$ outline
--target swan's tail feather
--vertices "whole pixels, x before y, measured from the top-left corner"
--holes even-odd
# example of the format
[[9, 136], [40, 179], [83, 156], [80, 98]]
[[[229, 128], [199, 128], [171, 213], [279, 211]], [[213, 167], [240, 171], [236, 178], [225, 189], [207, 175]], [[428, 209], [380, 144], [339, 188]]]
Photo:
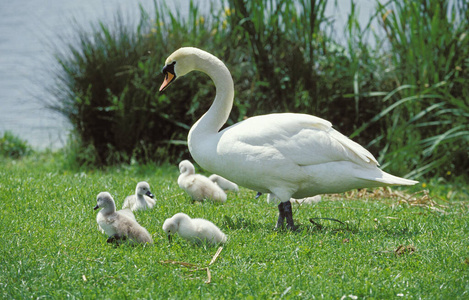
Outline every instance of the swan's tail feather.
[[395, 176], [385, 172], [382, 172], [382, 177], [378, 178], [374, 178], [373, 180], [383, 183], [390, 186], [393, 185], [414, 185], [418, 183], [418, 181], [403, 178]]

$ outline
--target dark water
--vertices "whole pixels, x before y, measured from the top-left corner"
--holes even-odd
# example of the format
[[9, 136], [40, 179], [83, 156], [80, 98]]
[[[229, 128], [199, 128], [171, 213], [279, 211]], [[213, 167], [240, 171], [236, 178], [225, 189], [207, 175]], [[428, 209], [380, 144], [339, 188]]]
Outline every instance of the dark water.
[[[55, 62], [53, 56], [54, 51], [66, 41], [72, 41], [73, 29], [76, 23], [86, 27], [91, 23], [95, 23], [99, 20], [105, 23], [112, 21], [117, 11], [122, 11], [127, 19], [138, 21], [139, 17], [139, 4], [151, 11], [153, 7], [153, 0], [18, 0], [12, 1], [0, 0], [0, 136], [5, 131], [9, 130], [23, 139], [37, 149], [48, 148], [60, 148], [66, 141], [70, 126], [62, 116], [44, 108], [44, 103], [51, 99], [45, 89], [53, 84], [54, 80], [51, 70]], [[348, 1], [344, 1], [344, 6], [338, 11], [330, 8], [328, 14], [338, 20], [337, 25], [340, 31], [349, 9]], [[181, 15], [187, 15], [189, 0], [165, 1], [172, 10], [180, 10]], [[362, 0], [362, 10], [368, 11], [373, 0]], [[201, 8], [208, 7], [209, 0], [197, 1]]]

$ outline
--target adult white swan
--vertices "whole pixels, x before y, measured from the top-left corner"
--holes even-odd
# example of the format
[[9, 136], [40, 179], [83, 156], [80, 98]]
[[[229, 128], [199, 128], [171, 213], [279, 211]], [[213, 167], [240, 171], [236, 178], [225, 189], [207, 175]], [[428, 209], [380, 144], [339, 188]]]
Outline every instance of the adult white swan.
[[377, 161], [369, 151], [332, 128], [331, 122], [311, 115], [287, 113], [262, 115], [250, 118], [219, 131], [228, 118], [232, 107], [234, 94], [233, 81], [229, 71], [222, 61], [210, 54], [197, 48], [187, 47], [178, 49], [167, 58], [163, 72], [165, 79], [159, 90], [164, 89], [177, 78], [195, 70], [206, 73], [213, 81], [216, 87], [216, 96], [210, 108], [190, 129], [188, 137], [188, 145], [191, 155], [199, 165], [210, 172], [218, 174], [240, 185], [262, 193], [268, 193], [281, 201], [279, 205], [279, 216], [276, 227], [282, 226], [286, 217], [288, 227], [294, 229], [290, 198], [302, 198], [327, 193], [337, 193], [357, 188], [386, 186], [391, 185], [412, 185], [418, 182], [394, 176], [380, 170]]

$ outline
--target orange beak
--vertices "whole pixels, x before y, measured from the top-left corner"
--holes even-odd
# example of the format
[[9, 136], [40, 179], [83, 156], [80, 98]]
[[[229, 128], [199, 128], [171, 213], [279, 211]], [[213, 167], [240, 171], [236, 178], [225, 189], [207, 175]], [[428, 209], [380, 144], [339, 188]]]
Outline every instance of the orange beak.
[[161, 86], [160, 87], [159, 91], [161, 92], [163, 90], [174, 80], [175, 76], [173, 73], [169, 72], [167, 72], [164, 80]]

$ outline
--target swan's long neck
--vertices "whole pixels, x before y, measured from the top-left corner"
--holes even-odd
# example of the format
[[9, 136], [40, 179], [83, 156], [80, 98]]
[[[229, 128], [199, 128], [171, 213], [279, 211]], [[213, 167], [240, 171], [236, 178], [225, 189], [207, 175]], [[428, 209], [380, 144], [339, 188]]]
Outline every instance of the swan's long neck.
[[216, 96], [209, 110], [194, 124], [189, 133], [189, 142], [191, 138], [196, 139], [206, 137], [207, 135], [216, 134], [227, 120], [233, 104], [234, 90], [234, 84], [230, 73], [228, 69], [221, 60], [210, 54], [207, 53], [203, 56], [199, 56], [195, 69], [206, 73], [213, 81], [216, 88]]

